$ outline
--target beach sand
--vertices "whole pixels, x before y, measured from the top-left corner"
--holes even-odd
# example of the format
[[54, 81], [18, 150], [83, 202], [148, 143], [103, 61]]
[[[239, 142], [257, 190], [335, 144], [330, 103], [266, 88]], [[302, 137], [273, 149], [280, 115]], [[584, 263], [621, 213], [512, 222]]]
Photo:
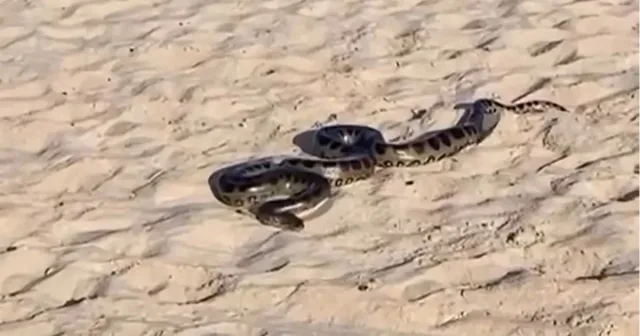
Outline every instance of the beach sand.
[[[14, 1], [0, 0], [0, 203], [0, 335], [514, 335], [638, 335], [638, 1], [328, 1], [202, 1]], [[335, 115], [337, 121], [378, 127], [388, 139], [449, 126], [460, 116], [453, 104], [491, 97], [507, 103], [539, 99], [560, 103], [570, 111], [525, 115], [505, 114], [492, 136], [452, 158], [419, 168], [379, 170], [372, 178], [342, 189], [328, 210], [308, 220], [302, 232], [285, 232], [261, 225], [228, 209], [214, 199], [205, 181], [219, 166], [253, 157], [294, 153], [293, 136]]]

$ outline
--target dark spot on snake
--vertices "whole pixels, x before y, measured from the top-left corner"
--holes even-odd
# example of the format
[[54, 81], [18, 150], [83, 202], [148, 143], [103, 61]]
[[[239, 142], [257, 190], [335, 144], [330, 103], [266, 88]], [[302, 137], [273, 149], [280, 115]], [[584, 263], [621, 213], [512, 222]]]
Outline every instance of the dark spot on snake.
[[221, 198], [223, 202], [228, 204], [231, 203], [231, 199], [227, 196], [221, 196]]
[[409, 149], [409, 144], [399, 144], [395, 145], [395, 147], [397, 150], [405, 151]]
[[405, 166], [405, 162], [403, 161], [397, 161], [396, 163], [396, 167], [403, 167]]
[[452, 128], [450, 131], [451, 135], [456, 139], [462, 139], [465, 135], [464, 131], [459, 128]]
[[424, 153], [425, 150], [424, 145], [423, 143], [413, 143], [411, 147], [416, 154], [420, 154]]
[[302, 160], [302, 164], [306, 167], [309, 168], [313, 168], [315, 166], [315, 162], [310, 160]]
[[445, 146], [450, 147], [452, 143], [451, 140], [446, 132], [440, 132], [438, 135], [439, 138]]
[[361, 164], [360, 160], [354, 160], [352, 161], [351, 162], [351, 168], [354, 170], [358, 170], [362, 169], [362, 162]]
[[325, 146], [331, 142], [331, 139], [325, 136], [319, 135], [317, 137], [318, 144], [322, 146]]
[[429, 164], [430, 163], [436, 161], [435, 157], [433, 156], [429, 156], [426, 161], [424, 161], [423, 165]]
[[371, 168], [372, 164], [373, 165], [375, 164], [373, 163], [368, 159], [364, 159], [363, 158], [362, 163], [365, 169], [367, 169]]
[[354, 182], [354, 179], [350, 177], [346, 179], [345, 184], [346, 185], [350, 184]]
[[388, 161], [384, 161], [383, 165], [385, 166], [383, 167], [393, 167], [394, 165], [392, 161], [386, 160]]
[[221, 191], [225, 193], [230, 193], [234, 191], [235, 189], [235, 185], [223, 179], [220, 179], [218, 182], [218, 186]]
[[427, 141], [430, 147], [431, 147], [435, 150], [439, 150], [440, 146], [438, 139], [434, 137], [430, 137], [432, 138], [427, 139]]
[[322, 165], [327, 168], [335, 167], [339, 164], [337, 162], [329, 161], [327, 162], [323, 162]]
[[374, 150], [376, 154], [381, 155], [385, 154], [387, 148], [385, 144], [380, 143], [376, 143], [374, 146]]
[[466, 133], [470, 135], [474, 135], [478, 133], [476, 128], [472, 126], [468, 125], [469, 126], [464, 126], [463, 129]]
[[261, 166], [262, 169], [267, 169], [271, 168], [271, 163], [267, 162], [263, 162], [265, 163], [262, 163], [262, 165], [257, 165], [256, 167], [260, 167]]
[[237, 200], [235, 200], [234, 205], [240, 207], [244, 205], [244, 201], [239, 199]]
[[291, 165], [296, 166], [300, 164], [301, 162], [301, 160], [299, 159], [289, 159], [285, 161], [287, 163]]
[[280, 179], [276, 177], [273, 177], [268, 180], [268, 183], [272, 185], [276, 185], [278, 184]]
[[435, 160], [438, 161], [439, 161], [445, 158], [450, 154], [447, 153], [442, 154], [440, 157], [439, 157]]
[[351, 162], [349, 161], [343, 161], [339, 162], [340, 169], [344, 171], [347, 171], [351, 169]]
[[343, 185], [343, 180], [340, 178], [339, 178], [335, 180], [335, 186], [339, 187]]
[[291, 174], [288, 179], [289, 182], [297, 184], [298, 183], [303, 182], [303, 179], [299, 176], [295, 174]]
[[492, 100], [486, 99], [480, 99], [479, 102], [480, 106], [484, 108], [485, 109], [489, 110], [494, 108], [495, 104]]
[[560, 110], [560, 111], [567, 112], [569, 111], [563, 106], [559, 104], [551, 102], [550, 105]]
[[410, 186], [414, 184], [414, 181], [410, 180], [406, 181], [405, 180], [405, 185]]
[[421, 161], [419, 160], [414, 160], [410, 162], [407, 166], [408, 167], [414, 167], [419, 166], [421, 165]]
[[328, 146], [329, 149], [333, 150], [337, 149], [342, 145], [338, 142], [331, 142]]
[[326, 189], [321, 186], [316, 186], [314, 196], [319, 196], [324, 194], [325, 190]]

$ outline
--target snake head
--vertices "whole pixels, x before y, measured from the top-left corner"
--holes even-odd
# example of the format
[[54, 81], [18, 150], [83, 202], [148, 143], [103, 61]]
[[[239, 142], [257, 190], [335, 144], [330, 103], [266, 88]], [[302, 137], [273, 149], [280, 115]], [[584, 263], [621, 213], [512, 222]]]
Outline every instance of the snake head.
[[276, 214], [258, 213], [255, 218], [262, 224], [266, 226], [270, 226], [276, 228], [287, 231], [291, 231], [298, 232], [304, 229], [305, 226], [303, 220], [293, 214], [288, 212]]

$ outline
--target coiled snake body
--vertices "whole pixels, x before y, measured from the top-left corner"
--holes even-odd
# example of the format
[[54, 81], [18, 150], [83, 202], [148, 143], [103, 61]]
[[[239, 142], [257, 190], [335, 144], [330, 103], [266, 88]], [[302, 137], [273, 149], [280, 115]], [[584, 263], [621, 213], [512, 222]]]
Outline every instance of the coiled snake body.
[[318, 158], [286, 157], [280, 160], [264, 158], [225, 167], [211, 174], [208, 181], [211, 191], [216, 199], [229, 207], [246, 210], [261, 224], [287, 230], [299, 231], [304, 227], [304, 223], [296, 214], [315, 207], [328, 198], [332, 187], [342, 187], [367, 178], [373, 174], [376, 167], [416, 167], [439, 161], [456, 153], [472, 144], [478, 143], [490, 134], [497, 125], [503, 112], [507, 111], [518, 114], [541, 112], [551, 109], [567, 112], [563, 107], [552, 102], [536, 100], [508, 106], [492, 99], [479, 99], [470, 104], [457, 104], [454, 108], [464, 108], [467, 112], [455, 126], [426, 133], [413, 140], [400, 143], [387, 143], [380, 132], [372, 128], [356, 125], [335, 125], [323, 127], [315, 131], [315, 145], [319, 151]]

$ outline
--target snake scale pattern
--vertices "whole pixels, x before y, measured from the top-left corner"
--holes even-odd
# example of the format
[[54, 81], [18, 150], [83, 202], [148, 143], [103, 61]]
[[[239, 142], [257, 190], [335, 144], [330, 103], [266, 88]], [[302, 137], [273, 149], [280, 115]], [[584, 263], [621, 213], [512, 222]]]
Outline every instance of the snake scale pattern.
[[490, 99], [480, 99], [468, 104], [456, 104], [455, 109], [465, 109], [466, 113], [454, 126], [426, 133], [412, 140], [399, 143], [388, 143], [377, 129], [358, 125], [332, 125], [319, 128], [314, 132], [314, 145], [318, 150], [317, 158], [289, 157], [278, 159], [271, 157], [257, 159], [222, 168], [212, 173], [208, 180], [211, 192], [219, 202], [253, 217], [261, 224], [289, 231], [298, 231], [304, 229], [304, 222], [296, 214], [315, 207], [331, 196], [331, 188], [343, 187], [372, 176], [376, 168], [405, 167], [418, 167], [447, 158], [472, 145], [480, 142], [489, 135], [498, 124], [504, 111], [517, 114], [536, 113], [552, 110], [567, 112], [565, 108], [553, 102], [538, 100], [509, 105]]

